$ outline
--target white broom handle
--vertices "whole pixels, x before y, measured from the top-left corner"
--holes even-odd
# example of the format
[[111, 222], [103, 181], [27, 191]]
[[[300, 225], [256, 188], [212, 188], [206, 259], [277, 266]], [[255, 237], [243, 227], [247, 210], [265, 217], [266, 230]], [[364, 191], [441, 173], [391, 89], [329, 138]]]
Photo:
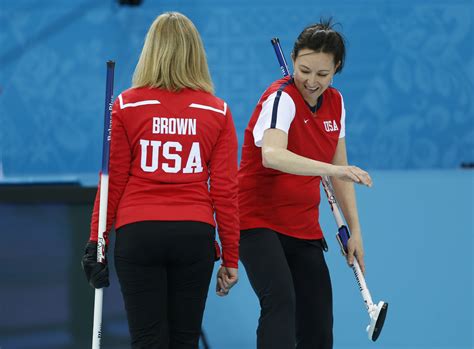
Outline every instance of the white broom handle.
[[[100, 193], [98, 227], [97, 256], [97, 262], [106, 263], [106, 242], [104, 236], [107, 226], [108, 188], [109, 190], [109, 161], [111, 134], [111, 130], [112, 120], [111, 115], [113, 100], [114, 69], [115, 65], [115, 61], [107, 61], [106, 87], [105, 102], [103, 140], [102, 163], [100, 182]], [[102, 326], [103, 289], [95, 289], [94, 308], [93, 330], [92, 341], [92, 349], [99, 349], [101, 344]]]
[[98, 349], [100, 348], [102, 332], [101, 333], [102, 321], [102, 316], [103, 294], [103, 289], [95, 289], [94, 308], [94, 313], [93, 332], [92, 345], [92, 349]]
[[[106, 175], [102, 174], [100, 182], [100, 199], [99, 212], [98, 233], [97, 256], [97, 262], [105, 262], [105, 249], [106, 243], [103, 234], [106, 228], [107, 219], [108, 189], [109, 179], [108, 174]], [[95, 289], [94, 308], [93, 330], [92, 343], [92, 349], [98, 349], [100, 348], [102, 332], [102, 320], [103, 298], [103, 289]]]
[[[322, 183], [326, 194], [338, 228], [344, 225], [343, 219], [338, 207], [336, 198], [333, 190], [332, 185], [328, 176], [322, 176]], [[354, 262], [352, 268], [357, 282], [363, 299], [368, 311], [373, 305], [373, 302], [364, 277], [359, 264], [356, 258], [354, 258]]]

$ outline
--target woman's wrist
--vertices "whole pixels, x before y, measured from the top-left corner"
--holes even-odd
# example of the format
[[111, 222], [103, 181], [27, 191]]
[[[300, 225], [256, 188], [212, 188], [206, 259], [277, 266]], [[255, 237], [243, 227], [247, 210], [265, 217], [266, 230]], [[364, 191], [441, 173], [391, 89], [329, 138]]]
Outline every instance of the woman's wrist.
[[350, 232], [351, 236], [356, 237], [360, 237], [362, 236], [361, 231], [360, 229], [352, 229], [354, 230], [350, 230]]
[[325, 175], [332, 177], [337, 177], [337, 165], [329, 164], [328, 162], [325, 173], [326, 172], [327, 174]]

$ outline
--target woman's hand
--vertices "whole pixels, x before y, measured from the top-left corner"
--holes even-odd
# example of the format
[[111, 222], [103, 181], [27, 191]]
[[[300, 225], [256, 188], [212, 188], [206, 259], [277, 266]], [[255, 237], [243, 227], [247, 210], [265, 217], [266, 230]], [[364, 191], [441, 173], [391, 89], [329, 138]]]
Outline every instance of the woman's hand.
[[216, 293], [220, 296], [227, 296], [230, 290], [238, 281], [238, 268], [232, 268], [221, 266], [217, 273]]
[[359, 233], [353, 233], [349, 239], [347, 244], [348, 252], [347, 257], [346, 255], [347, 262], [351, 267], [354, 262], [354, 258], [356, 258], [363, 274], [365, 274], [364, 252], [361, 234]]
[[369, 174], [365, 171], [356, 166], [342, 166], [334, 165], [334, 172], [333, 176], [341, 180], [352, 182], [365, 185], [371, 188], [372, 184], [372, 180]]

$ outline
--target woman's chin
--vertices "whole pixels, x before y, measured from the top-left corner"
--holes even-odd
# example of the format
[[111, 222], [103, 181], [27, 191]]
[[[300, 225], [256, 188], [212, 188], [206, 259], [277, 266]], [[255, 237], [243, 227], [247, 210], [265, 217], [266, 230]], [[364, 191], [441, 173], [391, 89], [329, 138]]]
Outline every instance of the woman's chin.
[[304, 98], [306, 102], [307, 103], [311, 106], [315, 106], [317, 103], [317, 102], [319, 95], [315, 97], [316, 96], [313, 95], [309, 96], [305, 96]]

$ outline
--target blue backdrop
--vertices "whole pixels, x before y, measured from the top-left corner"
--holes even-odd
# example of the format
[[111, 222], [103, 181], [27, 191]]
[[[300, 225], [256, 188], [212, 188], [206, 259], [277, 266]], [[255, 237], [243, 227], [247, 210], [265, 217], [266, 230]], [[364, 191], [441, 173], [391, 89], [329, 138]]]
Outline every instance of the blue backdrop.
[[[327, 203], [321, 203], [321, 223], [329, 245], [329, 251], [326, 256], [333, 284], [335, 349], [472, 349], [474, 345], [473, 259], [474, 205], [474, 177], [472, 171], [452, 170], [422, 170], [418, 171], [373, 171], [374, 187], [370, 189], [357, 187], [361, 223], [364, 234], [365, 260], [367, 268], [366, 280], [375, 302], [382, 300], [389, 302], [388, 316], [382, 334], [375, 344], [368, 340], [365, 330], [369, 319], [353, 275], [340, 254], [334, 237], [335, 225]], [[85, 345], [78, 345], [73, 326], [92, 321], [92, 312], [89, 318], [79, 317], [81, 306], [92, 311], [93, 299], [77, 305], [79, 293], [92, 296], [93, 290], [88, 286], [80, 269], [79, 261], [87, 231], [73, 237], [74, 224], [71, 220], [71, 209], [62, 205], [0, 205], [0, 231], [2, 235], [0, 247], [0, 348], [5, 349], [83, 349], [89, 347], [92, 325], [84, 327]], [[255, 349], [257, 320], [259, 311], [257, 299], [250, 286], [244, 268], [240, 265], [240, 280], [228, 297], [220, 298], [214, 294], [215, 279], [211, 282], [203, 325], [211, 349]], [[108, 258], [111, 269], [111, 286], [104, 292], [103, 349], [129, 349], [126, 317], [112, 258]], [[108, 255], [113, 256], [113, 235]]]
[[115, 1], [3, 0], [0, 7], [0, 163], [4, 177], [73, 176], [82, 180], [99, 169], [105, 82], [105, 61], [112, 58], [117, 62], [115, 94], [128, 87], [148, 27], [158, 14], [167, 10], [181, 11], [193, 20], [202, 34], [217, 94], [228, 102], [233, 112], [240, 141], [246, 124], [256, 102], [268, 83], [281, 76], [269, 40], [274, 36], [280, 37], [287, 59], [295, 38], [302, 28], [324, 16], [332, 16], [339, 23], [348, 43], [347, 64], [341, 75], [336, 76], [334, 84], [343, 94], [346, 102], [349, 155], [350, 162], [371, 169], [446, 168], [458, 167], [460, 163], [474, 161], [474, 123], [473, 96], [474, 74], [472, 0], [409, 0], [392, 1], [366, 0], [362, 1], [342, 0], [323, 3], [297, 0], [291, 2], [262, 0], [258, 1], [243, 0], [232, 2], [212, 0], [188, 1], [159, 1], [145, 0], [141, 7], [133, 8], [120, 7]]
[[[230, 104], [241, 144], [246, 123], [261, 93], [280, 73], [269, 39], [279, 36], [287, 58], [299, 30], [323, 16], [333, 16], [341, 25], [349, 46], [345, 70], [335, 78], [334, 85], [344, 94], [347, 113], [347, 138], [350, 162], [371, 170], [375, 184], [372, 189], [357, 188], [358, 202], [365, 241], [367, 280], [375, 302], [382, 299], [391, 303], [386, 326], [377, 344], [368, 342], [364, 330], [368, 319], [352, 275], [339, 254], [333, 236], [334, 224], [326, 203], [322, 204], [321, 221], [331, 247], [327, 257], [333, 280], [335, 307], [335, 349], [381, 348], [386, 349], [466, 349], [474, 347], [473, 304], [474, 172], [455, 170], [462, 162], [474, 162], [474, 109], [473, 0], [377, 0], [289, 1], [147, 0], [138, 8], [121, 7], [113, 0], [70, 1], [0, 0], [0, 182], [82, 181], [86, 185], [95, 185], [100, 167], [105, 87], [105, 61], [116, 60], [115, 94], [128, 87], [147, 30], [154, 17], [166, 10], [181, 11], [194, 21], [202, 35], [217, 93]], [[36, 205], [0, 204], [0, 349], [76, 349], [70, 325], [74, 321], [74, 287], [85, 284], [78, 262], [82, 247], [77, 245], [69, 206], [56, 204]], [[203, 322], [212, 349], [254, 349], [258, 312], [257, 301], [241, 267], [241, 280], [228, 298], [217, 298], [211, 289]], [[104, 335], [118, 339], [116, 343], [104, 341], [104, 349], [127, 348], [128, 335], [122, 302], [115, 275], [112, 271], [112, 285], [106, 292], [104, 308]]]

